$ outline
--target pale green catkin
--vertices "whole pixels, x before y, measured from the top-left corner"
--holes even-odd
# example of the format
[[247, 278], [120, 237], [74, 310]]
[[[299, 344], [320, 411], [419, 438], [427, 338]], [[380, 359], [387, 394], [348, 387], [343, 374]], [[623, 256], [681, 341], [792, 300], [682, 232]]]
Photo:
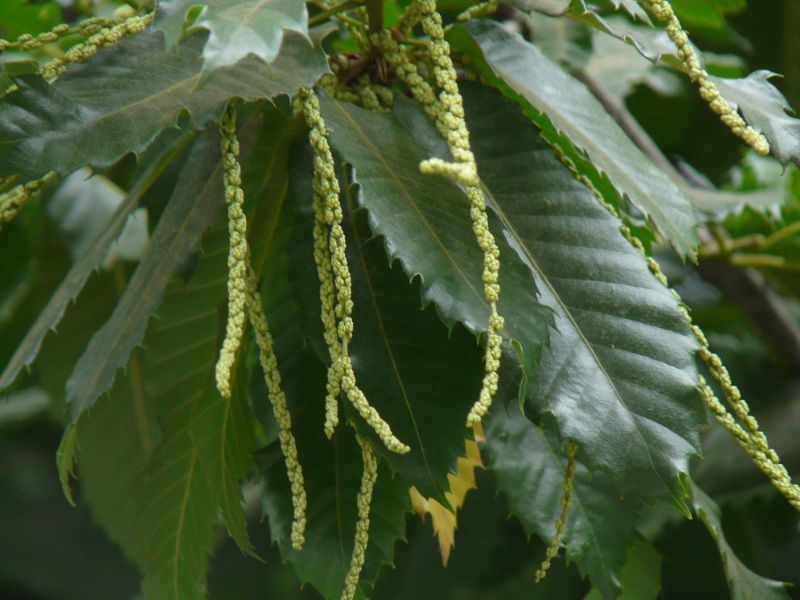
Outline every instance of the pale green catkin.
[[535, 574], [535, 582], [538, 583], [544, 579], [551, 565], [553, 559], [557, 556], [561, 540], [565, 531], [569, 513], [571, 507], [573, 494], [573, 485], [576, 466], [575, 463], [575, 456], [577, 448], [574, 443], [570, 443], [567, 450], [567, 456], [568, 460], [565, 475], [562, 486], [562, 495], [560, 501], [560, 513], [556, 523], [554, 534], [546, 551], [545, 559], [544, 560]]
[[[800, 512], [800, 486], [794, 483], [775, 450], [770, 447], [767, 439], [755, 418], [750, 414], [749, 407], [732, 381], [728, 372], [717, 355], [710, 350], [707, 339], [701, 329], [693, 323], [687, 309], [680, 302], [679, 296], [671, 288], [657, 261], [648, 255], [640, 241], [623, 222], [620, 226], [621, 235], [644, 257], [653, 276], [673, 294], [678, 302], [678, 309], [700, 345], [699, 356], [721, 388], [726, 400], [736, 416], [745, 426], [740, 425], [726, 407], [721, 403], [703, 377], [699, 376], [698, 391], [706, 406], [715, 416], [720, 424], [728, 430], [740, 446], [751, 458], [756, 466], [766, 475], [772, 484], [789, 502], [791, 506]], [[621, 220], [617, 211], [605, 201], [589, 179], [578, 171], [574, 164], [559, 147], [553, 146], [554, 152], [577, 180], [587, 186], [601, 205], [616, 218]]]
[[110, 27], [105, 27], [93, 34], [84, 41], [72, 47], [61, 57], [51, 60], [42, 66], [41, 73], [45, 80], [52, 83], [62, 74], [69, 64], [84, 61], [96, 54], [100, 49], [114, 46], [124, 39], [144, 31], [152, 23], [153, 13], [143, 14], [125, 18], [120, 22]]
[[[393, 102], [393, 93], [389, 88], [374, 84], [370, 80], [369, 75], [365, 74], [358, 77], [352, 86], [341, 85], [335, 75], [327, 74], [321, 78], [318, 84], [318, 88], [329, 96], [338, 100], [355, 104], [369, 110], [376, 112], [385, 112], [391, 110]], [[331, 67], [336, 70], [335, 64]]]
[[701, 96], [729, 129], [762, 156], [769, 154], [770, 149], [769, 144], [764, 136], [745, 123], [735, 108], [722, 96], [717, 87], [710, 78], [708, 73], [702, 66], [699, 59], [670, 3], [666, 0], [639, 0], [653, 15], [659, 21], [666, 24], [666, 33], [678, 49], [678, 54], [692, 81], [698, 85]]
[[270, 401], [275, 419], [279, 427], [279, 441], [284, 457], [292, 494], [293, 518], [291, 533], [292, 547], [300, 551], [305, 540], [307, 498], [302, 468], [299, 462], [295, 439], [291, 431], [292, 423], [281, 381], [281, 377], [268, 324], [257, 289], [255, 275], [249, 268], [246, 301], [247, 313], [255, 333], [255, 338], [259, 351], [259, 358], [264, 375]]
[[369, 441], [357, 435], [357, 439], [362, 451], [363, 469], [361, 484], [357, 497], [357, 515], [356, 530], [350, 568], [346, 576], [344, 587], [341, 596], [341, 600], [352, 600], [355, 596], [360, 573], [364, 564], [369, 538], [369, 530], [370, 522], [369, 515], [373, 490], [377, 479], [378, 461]]
[[485, 372], [479, 397], [467, 416], [467, 427], [477, 424], [489, 409], [498, 386], [502, 339], [500, 334], [505, 322], [496, 310], [500, 292], [499, 279], [499, 250], [489, 227], [484, 195], [480, 186], [475, 159], [471, 150], [462, 99], [457, 83], [457, 77], [450, 55], [450, 47], [444, 36], [441, 16], [436, 10], [436, 0], [416, 0], [412, 3], [419, 15], [423, 31], [430, 37], [429, 48], [435, 82], [440, 91], [437, 99], [430, 85], [419, 74], [396, 43], [386, 33], [375, 40], [385, 48], [387, 61], [394, 66], [399, 76], [434, 122], [447, 143], [454, 162], [449, 162], [436, 158], [425, 160], [420, 165], [420, 172], [445, 176], [464, 186], [470, 203], [470, 215], [473, 225], [473, 231], [484, 256], [483, 280], [485, 297], [489, 306], [485, 360]]
[[346, 241], [342, 227], [343, 215], [339, 198], [340, 188], [335, 172], [335, 165], [328, 141], [328, 131], [320, 113], [319, 102], [315, 93], [307, 88], [300, 88], [295, 99], [297, 110], [302, 111], [309, 129], [309, 140], [314, 152], [313, 200], [315, 213], [315, 258], [320, 276], [322, 315], [326, 339], [331, 357], [326, 404], [325, 432], [330, 437], [336, 424], [335, 413], [339, 387], [363, 419], [372, 427], [389, 450], [402, 454], [410, 451], [409, 447], [398, 440], [393, 434], [389, 426], [368, 402], [362, 391], [358, 388], [348, 349], [353, 334], [351, 277], [346, 258]]
[[50, 171], [42, 177], [24, 184], [20, 184], [5, 192], [0, 195], [0, 227], [12, 221], [26, 204], [33, 198], [41, 193], [43, 187], [51, 184], [55, 182], [57, 175], [55, 171]]
[[420, 21], [421, 15], [419, 3], [413, 1], [408, 5], [407, 5], [396, 21], [395, 29], [407, 36]]
[[62, 23], [55, 26], [48, 31], [35, 35], [27, 33], [21, 35], [14, 40], [8, 40], [0, 39], [0, 52], [11, 50], [29, 51], [40, 48], [44, 45], [52, 43], [65, 36], [72, 35], [90, 36], [103, 29], [112, 27], [122, 22], [126, 19], [134, 16], [133, 10], [128, 6], [123, 6], [115, 12], [115, 17], [91, 17], [74, 24]]
[[244, 195], [241, 185], [241, 167], [238, 161], [239, 143], [236, 133], [236, 122], [238, 114], [238, 108], [235, 102], [229, 103], [219, 124], [221, 139], [221, 150], [224, 173], [224, 190], [229, 232], [228, 275], [227, 283], [228, 301], [228, 311], [225, 336], [215, 368], [216, 386], [223, 398], [230, 398], [232, 373], [245, 328], [246, 320], [246, 307], [247, 275], [249, 260], [249, 252], [247, 240], [247, 222], [244, 210]]

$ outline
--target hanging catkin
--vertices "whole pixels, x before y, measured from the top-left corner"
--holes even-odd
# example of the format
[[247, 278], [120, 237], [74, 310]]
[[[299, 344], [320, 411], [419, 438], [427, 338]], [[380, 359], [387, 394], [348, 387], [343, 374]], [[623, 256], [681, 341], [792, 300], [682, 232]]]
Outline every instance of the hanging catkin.
[[353, 334], [351, 277], [346, 258], [346, 241], [342, 227], [343, 215], [339, 197], [340, 187], [335, 171], [335, 165], [327, 138], [328, 132], [321, 115], [317, 95], [309, 88], [301, 88], [295, 98], [296, 110], [302, 113], [309, 128], [309, 140], [314, 152], [313, 201], [315, 215], [314, 240], [315, 255], [320, 281], [320, 295], [322, 303], [322, 321], [331, 359], [328, 375], [328, 386], [326, 402], [325, 432], [330, 438], [337, 421], [337, 399], [341, 389], [360, 415], [372, 428], [389, 450], [404, 454], [411, 449], [395, 437], [389, 426], [369, 403], [357, 384], [348, 349]]
[[128, 17], [113, 26], [102, 28], [84, 41], [72, 47], [61, 57], [52, 60], [42, 66], [41, 75], [49, 82], [53, 82], [62, 74], [69, 64], [87, 60], [101, 49], [114, 46], [124, 39], [144, 31], [152, 23], [153, 13]]
[[467, 415], [467, 427], [479, 422], [489, 409], [498, 385], [502, 338], [500, 334], [504, 325], [503, 317], [499, 315], [497, 308], [500, 293], [499, 276], [499, 251], [489, 225], [484, 196], [477, 173], [477, 167], [470, 145], [462, 98], [458, 88], [456, 72], [450, 56], [450, 47], [444, 36], [441, 16], [436, 10], [435, 0], [415, 0], [408, 12], [419, 17], [423, 30], [430, 38], [429, 46], [434, 76], [439, 92], [438, 98], [430, 85], [419, 74], [416, 67], [387, 32], [375, 37], [374, 42], [383, 49], [386, 58], [426, 112], [434, 121], [438, 130], [447, 142], [453, 163], [435, 157], [420, 163], [420, 172], [445, 176], [464, 186], [470, 203], [470, 214], [476, 239], [484, 255], [483, 273], [484, 293], [489, 309], [485, 358], [485, 371], [479, 397]]
[[557, 556], [561, 540], [563, 536], [572, 502], [574, 477], [576, 468], [575, 461], [575, 455], [577, 448], [574, 443], [570, 443], [567, 450], [567, 466], [562, 486], [562, 495], [560, 501], [560, 513], [556, 522], [554, 534], [546, 551], [545, 559], [544, 560], [535, 574], [535, 582], [537, 583], [544, 579], [551, 565], [553, 559]]
[[693, 82], [698, 85], [701, 97], [705, 100], [720, 119], [734, 134], [742, 139], [760, 155], [764, 156], [769, 154], [770, 149], [769, 144], [764, 136], [745, 123], [735, 108], [722, 95], [703, 67], [697, 54], [670, 3], [666, 0], [639, 0], [653, 15], [659, 21], [666, 24], [666, 33], [678, 49], [678, 55]]
[[259, 352], [259, 357], [274, 417], [279, 427], [279, 441], [284, 457], [292, 494], [293, 518], [291, 533], [292, 546], [299, 551], [303, 547], [305, 537], [307, 499], [302, 468], [299, 462], [295, 439], [292, 433], [292, 422], [284, 392], [281, 383], [281, 378], [272, 338], [256, 285], [255, 274], [248, 268], [248, 284], [246, 298], [247, 313], [253, 328]]
[[216, 365], [215, 375], [217, 389], [224, 398], [230, 398], [232, 373], [246, 325], [246, 297], [249, 254], [247, 239], [247, 222], [244, 210], [244, 195], [241, 185], [241, 167], [238, 161], [239, 143], [236, 133], [236, 122], [238, 114], [238, 108], [235, 102], [230, 101], [219, 124], [221, 137], [221, 149], [224, 174], [224, 190], [229, 232], [228, 275], [227, 281], [228, 307], [225, 337]]
[[369, 538], [369, 530], [370, 522], [369, 515], [373, 490], [377, 479], [378, 463], [377, 459], [369, 441], [357, 435], [357, 439], [362, 451], [363, 470], [361, 483], [357, 498], [357, 515], [356, 530], [350, 568], [346, 576], [344, 587], [340, 600], [352, 600], [355, 596], [360, 573], [364, 564]]

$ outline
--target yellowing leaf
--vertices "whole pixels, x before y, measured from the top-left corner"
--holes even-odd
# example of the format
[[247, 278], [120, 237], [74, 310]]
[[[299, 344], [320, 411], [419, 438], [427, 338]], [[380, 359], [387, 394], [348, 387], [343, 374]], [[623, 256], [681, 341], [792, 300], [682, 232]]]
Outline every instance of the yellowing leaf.
[[447, 474], [450, 488], [445, 494], [451, 508], [446, 507], [433, 498], [425, 498], [413, 485], [409, 490], [413, 511], [423, 519], [426, 514], [430, 514], [434, 533], [438, 539], [442, 563], [446, 568], [450, 553], [455, 544], [455, 530], [457, 526], [456, 512], [463, 504], [468, 490], [477, 488], [474, 472], [474, 468], [483, 468], [478, 445], [478, 441], [485, 441], [481, 425], [477, 424], [473, 429], [475, 440], [465, 440], [465, 455], [457, 459], [456, 473]]

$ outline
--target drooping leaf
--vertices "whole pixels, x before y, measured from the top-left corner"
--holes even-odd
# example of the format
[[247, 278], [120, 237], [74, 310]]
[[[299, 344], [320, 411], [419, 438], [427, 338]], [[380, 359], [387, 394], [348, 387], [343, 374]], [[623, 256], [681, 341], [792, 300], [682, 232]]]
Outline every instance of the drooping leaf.
[[103, 398], [77, 427], [79, 446], [77, 458], [81, 497], [90, 506], [94, 520], [102, 525], [108, 536], [118, 544], [126, 556], [144, 573], [148, 565], [146, 535], [135, 526], [137, 511], [132, 495], [140, 475], [159, 440], [160, 432], [151, 402], [144, 396], [141, 366], [138, 357], [134, 356], [126, 376], [118, 379], [108, 398]]
[[51, 87], [38, 76], [20, 77], [18, 91], [6, 97], [0, 109], [0, 175], [20, 174], [25, 178], [37, 178], [52, 169], [65, 175], [84, 165], [108, 166], [129, 152], [137, 153], [145, 149], [161, 130], [175, 126], [180, 112], [187, 111], [195, 128], [201, 128], [220, 115], [223, 104], [232, 97], [254, 100], [293, 93], [298, 87], [315, 83], [328, 69], [322, 50], [298, 34], [286, 34], [278, 57], [269, 65], [251, 56], [232, 66], [213, 71], [199, 88], [202, 50], [206, 36], [203, 32], [192, 35], [170, 52], [165, 52], [163, 37], [159, 32], [146, 32], [71, 69]]
[[[551, 537], [560, 511], [560, 501], [566, 468], [566, 455], [555, 432], [543, 430], [533, 424], [514, 406], [502, 406], [499, 402], [486, 422], [487, 467], [497, 475], [497, 485], [508, 500], [510, 512], [519, 519], [528, 535], [535, 534], [547, 542]], [[583, 575], [587, 575], [604, 598], [616, 598], [621, 588], [621, 572], [628, 549], [634, 541], [639, 502], [630, 496], [620, 497], [608, 474], [601, 471], [591, 472], [582, 464], [578, 462], [573, 487], [573, 502], [564, 538], [568, 560], [575, 561]]]
[[[418, 164], [430, 154], [392, 115], [372, 113], [352, 105], [322, 97], [322, 114], [332, 130], [332, 143], [345, 161], [354, 167], [353, 181], [361, 187], [360, 200], [369, 213], [370, 228], [377, 236], [382, 234], [390, 260], [399, 259], [408, 277], [420, 276], [423, 302], [434, 302], [440, 316], [449, 328], [459, 321], [474, 333], [485, 332], [488, 314], [481, 277], [483, 256], [472, 233], [467, 200], [462, 190], [447, 179], [434, 176], [420, 177]], [[501, 252], [500, 282], [505, 293], [501, 294], [498, 311], [505, 316], [504, 336], [513, 341], [527, 372], [532, 372], [547, 339], [550, 311], [539, 303], [536, 285], [527, 268], [516, 259], [512, 243], [495, 233]]]
[[94, 403], [98, 396], [111, 387], [118, 370], [126, 365], [131, 352], [143, 339], [149, 318], [160, 305], [163, 292], [178, 269], [197, 250], [203, 233], [219, 217], [223, 203], [222, 172], [218, 136], [213, 131], [199, 139], [193, 149], [172, 196], [156, 227], [139, 264], [112, 316], [94, 336], [83, 354], [67, 384], [67, 400], [71, 405], [73, 423], [80, 414]]
[[[149, 322], [138, 366], [130, 363], [126, 377], [118, 379], [110, 397], [102, 398], [95, 409], [69, 429], [62, 446], [61, 469], [68, 469], [70, 455], [80, 443], [81, 451], [91, 452], [99, 460], [80, 465], [81, 476], [105, 483], [104, 469], [117, 468], [103, 499], [120, 498], [118, 514], [102, 515], [102, 507], [95, 507], [96, 515], [110, 529], [125, 527], [126, 551], [136, 556], [136, 547], [145, 547], [147, 560], [141, 568], [146, 575], [144, 587], [148, 598], [204, 598], [207, 559], [212, 549], [217, 512], [221, 510], [229, 531], [245, 552], [252, 549], [246, 532], [240, 487], [254, 444], [253, 421], [245, 395], [237, 392], [230, 401], [223, 401], [215, 389], [213, 371], [225, 317], [228, 232], [223, 222], [207, 232], [197, 264], [172, 279], [154, 320]], [[263, 243], [264, 233], [275, 230], [276, 224], [270, 216], [283, 201], [287, 182], [286, 150], [296, 127], [275, 107], [265, 107], [263, 132], [243, 170], [248, 217], [255, 228], [250, 230], [254, 268], [259, 271], [271, 249]], [[81, 439], [83, 428], [105, 410], [124, 414], [126, 406], [125, 384], [135, 376], [142, 384], [140, 393], [161, 424], [161, 439], [140, 474], [135, 453], [123, 454], [124, 448], [139, 443], [136, 430], [129, 422], [119, 441], [108, 436], [117, 430], [97, 424], [96, 435]], [[259, 131], [249, 120], [246, 127]], [[101, 460], [107, 451], [111, 458]]]
[[[162, 441], [153, 454], [135, 491], [139, 519], [136, 526], [145, 531], [149, 560], [143, 587], [145, 598], [151, 600], [185, 598], [189, 600], [205, 598], [207, 564], [214, 540], [214, 523], [217, 512], [216, 500], [189, 434], [189, 429], [195, 404], [208, 399], [190, 393], [183, 402], [173, 403], [172, 410], [161, 416], [164, 434]], [[205, 393], [208, 397], [214, 393], [213, 386], [206, 386]]]
[[768, 80], [776, 74], [766, 70], [758, 70], [741, 79], [713, 78], [723, 96], [735, 104], [750, 124], [765, 135], [770, 143], [771, 151], [784, 165], [792, 161], [800, 166], [800, 120], [790, 115], [793, 111], [779, 90]]
[[285, 31], [293, 31], [308, 37], [308, 13], [303, 0], [240, 0], [233, 2], [226, 0], [167, 0], [159, 3], [155, 28], [165, 30], [168, 48], [174, 45], [186, 29], [187, 11], [191, 11], [195, 18], [193, 22], [188, 24], [190, 33], [201, 29], [209, 31], [208, 39], [203, 50], [203, 68], [205, 72], [235, 64], [249, 55], [255, 55], [266, 63], [272, 62], [278, 54]]
[[579, 150], [584, 151], [598, 173], [604, 173], [619, 193], [624, 194], [640, 210], [651, 219], [656, 227], [681, 255], [692, 254], [697, 243], [696, 233], [697, 217], [691, 203], [670, 178], [647, 158], [630, 139], [585, 86], [549, 60], [534, 46], [515, 34], [509, 33], [498, 24], [487, 20], [474, 20], [454, 29], [450, 41], [477, 62], [486, 64], [481, 70], [491, 82], [524, 107], [527, 113], [546, 134], [551, 143], [556, 141], [558, 132], [562, 132]]
[[100, 267], [108, 254], [110, 248], [123, 230], [139, 201], [171, 161], [193, 137], [189, 132], [176, 136], [173, 142], [162, 147], [152, 156], [144, 155], [142, 162], [144, 167], [136, 182], [103, 229], [69, 271], [44, 308], [19, 346], [0, 377], [0, 391], [12, 384], [22, 369], [31, 365], [34, 361], [48, 332], [55, 329], [61, 320], [68, 305], [77, 298], [92, 273]]
[[705, 525], [718, 547], [727, 579], [732, 600], [788, 600], [789, 596], [784, 583], [761, 577], [746, 567], [737, 557], [728, 543], [723, 532], [719, 509], [712, 499], [693, 483], [692, 488], [693, 506], [697, 515]]
[[[455, 470], [458, 457], [463, 453], [466, 416], [480, 390], [481, 352], [473, 337], [460, 326], [453, 327], [450, 333], [437, 317], [433, 308], [421, 309], [419, 283], [410, 284], [399, 265], [389, 268], [382, 239], [371, 237], [364, 211], [359, 212], [359, 191], [349, 180], [347, 169], [341, 167], [338, 171], [343, 188], [342, 199], [345, 209], [345, 230], [348, 240], [348, 259], [353, 282], [354, 319], [355, 333], [349, 347], [359, 384], [370, 402], [390, 425], [395, 435], [412, 449], [403, 456], [385, 450], [378, 439], [374, 438], [376, 450], [384, 456], [390, 468], [425, 494], [446, 503], [445, 494], [448, 487], [448, 473]], [[303, 311], [319, 329], [319, 289], [312, 245], [313, 213], [311, 205], [312, 166], [310, 153], [297, 151], [293, 162], [292, 185], [300, 213], [294, 231], [294, 278], [307, 281], [298, 294]], [[363, 435], [371, 435], [370, 428], [358, 426]], [[323, 349], [322, 359], [327, 361], [327, 350]]]
[[576, 440], [590, 469], [606, 468], [623, 488], [646, 498], [671, 498], [681, 507], [685, 492], [678, 476], [688, 472], [688, 459], [699, 450], [699, 429], [706, 418], [695, 389], [697, 378], [693, 355], [697, 345], [679, 311], [675, 296], [654, 278], [642, 257], [619, 232], [619, 224], [556, 158], [524, 116], [495, 93], [483, 86], [463, 85], [469, 125], [485, 191], [502, 224], [505, 237], [516, 240], [515, 249], [535, 277], [544, 302], [555, 309], [558, 335], [554, 334], [528, 389], [527, 407], [533, 414], [554, 413], [562, 437]]

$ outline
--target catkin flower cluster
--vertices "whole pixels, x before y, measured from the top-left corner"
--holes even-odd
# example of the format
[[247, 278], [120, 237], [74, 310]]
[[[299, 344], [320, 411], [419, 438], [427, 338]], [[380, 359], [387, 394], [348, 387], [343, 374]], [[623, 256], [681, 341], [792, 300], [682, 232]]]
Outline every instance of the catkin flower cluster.
[[42, 66], [41, 73], [45, 80], [52, 83], [63, 73], [69, 64], [84, 61], [96, 54], [100, 49], [114, 46], [124, 39], [144, 31], [152, 23], [153, 13], [141, 15], [130, 16], [109, 27], [104, 27], [91, 35], [83, 42], [72, 47], [61, 57], [51, 60]]
[[241, 185], [241, 168], [238, 160], [239, 150], [239, 142], [236, 135], [237, 105], [232, 102], [228, 106], [220, 122], [222, 160], [224, 172], [224, 194], [226, 204], [229, 235], [228, 272], [227, 284], [228, 298], [228, 312], [224, 341], [216, 364], [215, 375], [217, 388], [223, 398], [230, 398], [232, 374], [246, 325], [246, 298], [249, 251], [247, 241], [247, 222], [244, 210], [244, 195]]
[[745, 123], [735, 108], [722, 95], [703, 67], [697, 54], [670, 3], [666, 0], [640, 0], [659, 22], [666, 23], [666, 32], [677, 48], [679, 56], [692, 81], [699, 86], [700, 94], [727, 127], [756, 151], [761, 157], [769, 154], [770, 149], [769, 144], [764, 136]]
[[0, 195], [0, 227], [7, 223], [11, 222], [25, 205], [29, 201], [34, 197], [41, 193], [42, 188], [55, 182], [57, 175], [55, 171], [50, 171], [41, 178], [22, 184], [17, 185], [8, 191]]
[[450, 54], [450, 47], [445, 39], [441, 16], [436, 10], [435, 0], [415, 0], [408, 12], [409, 23], [418, 18], [424, 32], [430, 37], [429, 50], [436, 85], [439, 90], [438, 98], [432, 86], [420, 75], [416, 67], [388, 31], [373, 37], [373, 43], [381, 48], [386, 59], [426, 112], [448, 144], [453, 163], [435, 157], [420, 163], [420, 172], [445, 176], [464, 186], [470, 203], [470, 214], [476, 239], [484, 255], [483, 276], [484, 292], [489, 308], [485, 361], [485, 372], [479, 397], [467, 416], [467, 427], [477, 424], [488, 411], [498, 386], [502, 339], [501, 333], [505, 322], [496, 309], [500, 294], [499, 275], [499, 249], [490, 230], [483, 191], [480, 186], [475, 159], [471, 150], [462, 97], [459, 91], [455, 69]]
[[228, 300], [228, 311], [225, 336], [216, 365], [216, 385], [223, 398], [230, 399], [232, 392], [232, 377], [248, 318], [252, 325], [273, 413], [280, 430], [279, 439], [291, 488], [293, 508], [291, 539], [293, 547], [299, 549], [304, 545], [307, 500], [302, 469], [299, 462], [295, 439], [291, 431], [292, 422], [283, 390], [272, 338], [257, 288], [256, 278], [251, 266], [247, 238], [247, 219], [244, 210], [244, 195], [241, 185], [241, 168], [238, 158], [240, 149], [236, 128], [238, 108], [237, 102], [230, 102], [219, 122], [225, 198], [229, 233], [228, 274], [227, 284]]
[[320, 281], [321, 317], [331, 360], [328, 372], [326, 404], [325, 433], [330, 438], [338, 421], [338, 396], [342, 391], [360, 415], [376, 433], [389, 450], [402, 454], [410, 451], [409, 447], [395, 437], [390, 427], [369, 403], [357, 383], [348, 350], [353, 333], [352, 308], [352, 281], [346, 257], [346, 241], [342, 226], [343, 214], [339, 198], [340, 188], [335, 171], [335, 165], [327, 138], [328, 132], [320, 113], [319, 101], [315, 93], [307, 88], [301, 88], [294, 99], [296, 111], [303, 115], [309, 128], [309, 141], [314, 152], [313, 205], [315, 215], [314, 236], [314, 255]]
[[369, 538], [369, 531], [370, 521], [369, 516], [372, 496], [374, 487], [377, 480], [378, 462], [369, 441], [357, 435], [357, 439], [362, 451], [363, 470], [361, 483], [357, 498], [357, 515], [356, 530], [350, 568], [346, 576], [343, 592], [340, 600], [352, 600], [355, 596], [360, 573], [364, 565]]
[[258, 292], [254, 273], [249, 268], [246, 301], [247, 313], [250, 319], [259, 351], [259, 357], [274, 417], [279, 427], [279, 441], [284, 458], [291, 488], [293, 507], [293, 518], [291, 534], [292, 546], [299, 551], [304, 544], [305, 536], [307, 499], [302, 468], [299, 462], [295, 439], [291, 431], [292, 423], [281, 381], [281, 377], [266, 316], [264, 312]]

